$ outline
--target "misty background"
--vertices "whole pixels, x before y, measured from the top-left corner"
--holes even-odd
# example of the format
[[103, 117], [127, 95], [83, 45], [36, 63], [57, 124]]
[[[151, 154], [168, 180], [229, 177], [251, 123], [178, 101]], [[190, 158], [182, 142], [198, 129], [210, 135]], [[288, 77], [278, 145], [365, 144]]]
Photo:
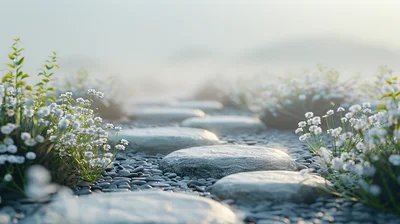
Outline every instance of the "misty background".
[[360, 73], [367, 78], [376, 74], [378, 65], [389, 65], [395, 72], [400, 70], [400, 2], [395, 0], [380, 1], [364, 0], [329, 1], [309, 0], [296, 1], [282, 0], [271, 1], [241, 0], [150, 0], [143, 1], [127, 0], [70, 0], [66, 1], [44, 0], [22, 0], [16, 1], [0, 0], [0, 61], [6, 63], [13, 37], [20, 37], [24, 43], [26, 59], [26, 69], [33, 75], [53, 49], [59, 51], [60, 76], [68, 76], [74, 74], [79, 68], [84, 67], [94, 76], [112, 76], [123, 81], [125, 93], [138, 97], [169, 94], [182, 94], [192, 91], [208, 78], [218, 76], [231, 78], [240, 77], [250, 77], [255, 74], [272, 75], [291, 73], [299, 74], [305, 70], [315, 68], [318, 63], [337, 69], [345, 76]]

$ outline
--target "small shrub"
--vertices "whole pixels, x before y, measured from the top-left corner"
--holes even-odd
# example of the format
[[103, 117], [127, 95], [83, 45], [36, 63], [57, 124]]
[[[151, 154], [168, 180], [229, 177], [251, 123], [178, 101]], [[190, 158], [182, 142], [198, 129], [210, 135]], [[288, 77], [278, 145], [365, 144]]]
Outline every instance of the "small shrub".
[[[398, 84], [397, 77], [387, 81], [386, 91], [381, 99], [388, 100], [379, 106], [377, 111], [371, 111], [369, 103], [351, 106], [348, 111], [340, 107], [336, 111], [330, 110], [322, 117], [316, 116], [311, 112], [305, 113], [306, 120], [300, 122], [296, 133], [301, 134], [300, 140], [307, 142], [311, 151], [317, 155], [320, 160], [322, 173], [333, 183], [333, 187], [327, 190], [337, 195], [353, 199], [383, 210], [400, 213], [400, 124], [399, 101], [400, 89]], [[335, 123], [334, 115], [339, 115], [341, 122]], [[327, 131], [321, 128], [322, 121], [326, 123]]]
[[102, 98], [92, 103], [92, 108], [103, 118], [109, 120], [117, 120], [125, 116], [124, 108], [122, 107], [122, 103], [119, 99], [119, 95], [121, 84], [115, 77], [105, 77], [101, 78], [97, 77], [95, 78], [89, 75], [89, 72], [85, 69], [81, 68], [75, 75], [69, 76], [62, 79], [57, 82], [58, 89], [57, 93], [60, 94], [66, 92], [72, 92], [78, 97], [84, 97], [88, 89], [102, 90], [102, 92], [105, 92], [107, 97]]
[[293, 129], [307, 111], [313, 111], [317, 115], [322, 115], [330, 108], [335, 105], [340, 105], [347, 102], [350, 98], [350, 90], [349, 86], [353, 84], [351, 81], [343, 82], [339, 82], [339, 74], [337, 71], [328, 69], [326, 67], [320, 66], [317, 73], [306, 75], [304, 80], [300, 80], [288, 78], [284, 78], [279, 86], [272, 84], [265, 86], [263, 90], [251, 101], [249, 107], [258, 114], [261, 120], [269, 127], [283, 129]]
[[72, 92], [61, 94], [59, 98], [47, 94], [56, 90], [50, 85], [54, 73], [54, 69], [58, 68], [56, 51], [52, 54], [38, 74], [43, 79], [33, 87], [27, 84], [26, 81], [29, 75], [22, 71], [25, 59], [22, 54], [24, 48], [19, 48], [20, 39], [16, 38], [12, 46], [13, 52], [7, 56], [12, 61], [8, 65], [7, 73], [3, 76], [0, 86], [0, 176], [0, 191], [2, 198], [24, 196], [26, 179], [25, 172], [31, 165], [41, 165], [50, 171], [53, 181], [62, 184], [70, 184], [81, 180], [94, 181], [111, 162], [119, 150], [123, 150], [128, 143], [126, 140], [115, 140], [116, 144], [112, 146], [108, 144], [111, 131], [120, 131], [121, 127], [115, 127], [111, 124], [103, 125], [101, 118], [96, 116], [90, 107], [95, 97], [104, 98], [104, 93], [88, 90], [89, 99], [79, 98], [75, 99]]

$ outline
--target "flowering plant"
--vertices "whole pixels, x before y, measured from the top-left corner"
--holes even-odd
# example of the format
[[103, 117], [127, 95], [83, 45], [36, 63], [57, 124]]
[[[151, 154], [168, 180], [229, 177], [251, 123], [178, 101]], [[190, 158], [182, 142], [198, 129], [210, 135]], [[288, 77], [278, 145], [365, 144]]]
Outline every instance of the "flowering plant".
[[299, 120], [303, 117], [304, 113], [308, 111], [314, 111], [315, 114], [322, 115], [328, 109], [335, 105], [341, 105], [350, 99], [349, 88], [345, 87], [353, 83], [349, 81], [343, 83], [339, 81], [339, 74], [337, 71], [328, 69], [320, 65], [316, 73], [306, 75], [304, 80], [288, 78], [283, 79], [280, 85], [269, 84], [265, 86], [263, 90], [254, 98], [250, 104], [250, 108], [259, 115], [260, 119], [268, 126], [273, 128], [290, 129], [294, 128]]
[[[104, 94], [93, 90], [88, 91], [89, 99], [78, 98], [74, 99], [71, 92], [63, 94], [58, 98], [52, 96], [48, 96], [48, 92], [55, 91], [49, 84], [52, 79], [54, 69], [58, 68], [56, 51], [38, 73], [43, 79], [33, 87], [25, 83], [29, 75], [23, 72], [24, 57], [22, 56], [23, 48], [19, 48], [20, 41], [17, 37], [12, 47], [13, 52], [7, 56], [13, 62], [7, 65], [9, 68], [3, 77], [0, 86], [0, 191], [2, 197], [7, 197], [11, 191], [22, 196], [25, 192], [25, 171], [32, 165], [42, 165], [50, 171], [54, 181], [63, 184], [70, 184], [76, 181], [82, 180], [94, 181], [111, 162], [119, 149], [123, 151], [128, 143], [126, 140], [116, 141], [112, 148], [108, 143], [111, 130], [118, 132], [122, 128], [107, 124], [103, 130], [101, 118], [96, 116], [90, 107], [94, 96], [102, 98]], [[3, 195], [3, 191], [9, 193]]]
[[[400, 213], [400, 195], [398, 191], [400, 187], [400, 109], [399, 101], [400, 88], [398, 88], [397, 77], [387, 81], [387, 89], [392, 90], [383, 95], [382, 99], [386, 100], [384, 104], [380, 105], [376, 111], [372, 111], [369, 103], [351, 106], [348, 111], [340, 106], [336, 111], [330, 110], [322, 117], [316, 116], [311, 112], [305, 113], [306, 121], [300, 122], [296, 133], [301, 134], [300, 139], [308, 144], [312, 152], [316, 154], [320, 164], [321, 172], [335, 185], [330, 191], [337, 195], [354, 199], [375, 207], [385, 210]], [[320, 126], [324, 119], [327, 128], [325, 137]], [[335, 124], [335, 113], [340, 115], [340, 124]]]
[[105, 92], [106, 97], [103, 97], [93, 103], [92, 107], [97, 108], [98, 115], [105, 119], [112, 120], [122, 118], [125, 114], [122, 104], [118, 99], [121, 95], [121, 88], [115, 88], [124, 85], [115, 77], [102, 77], [102, 78], [90, 76], [88, 71], [82, 68], [74, 75], [68, 75], [65, 79], [61, 79], [56, 81], [57, 91], [57, 95], [66, 92], [73, 92], [75, 96], [81, 97], [85, 97], [87, 89], [99, 89]]

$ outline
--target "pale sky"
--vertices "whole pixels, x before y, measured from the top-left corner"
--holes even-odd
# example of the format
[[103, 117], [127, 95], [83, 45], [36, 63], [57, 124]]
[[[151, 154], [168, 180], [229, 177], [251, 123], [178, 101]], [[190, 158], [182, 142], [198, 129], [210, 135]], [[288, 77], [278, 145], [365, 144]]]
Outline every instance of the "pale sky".
[[[93, 72], [119, 74], [135, 83], [141, 77], [156, 77], [161, 84], [167, 80], [197, 80], [202, 77], [218, 74], [230, 74], [245, 75], [269, 70], [265, 63], [254, 64], [240, 61], [242, 57], [255, 50], [301, 39], [325, 37], [343, 39], [400, 54], [400, 1], [394, 0], [381, 1], [363, 0], [326, 1], [314, 0], [278, 0], [274, 1], [236, 0], [148, 0], [144, 1], [134, 0], [20, 0], [16, 1], [0, 0], [0, 52], [4, 52], [0, 58], [5, 63], [7, 59], [6, 55], [13, 38], [17, 36], [23, 40], [27, 58], [27, 68], [33, 71], [39, 66], [48, 53], [55, 49], [59, 51], [61, 59], [60, 64], [64, 71], [75, 70], [80, 66], [89, 67]], [[320, 63], [316, 57], [315, 64]]]

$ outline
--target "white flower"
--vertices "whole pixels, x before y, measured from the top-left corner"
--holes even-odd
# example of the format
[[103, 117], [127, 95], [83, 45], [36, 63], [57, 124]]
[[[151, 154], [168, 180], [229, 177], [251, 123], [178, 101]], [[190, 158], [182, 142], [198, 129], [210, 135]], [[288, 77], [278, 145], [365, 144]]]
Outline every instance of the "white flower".
[[305, 113], [305, 118], [307, 118], [308, 119], [313, 117], [314, 116], [313, 112], [309, 112]]
[[120, 144], [119, 144], [114, 147], [118, 150], [125, 150], [125, 146]]
[[333, 110], [329, 110], [328, 112], [327, 110], [327, 115], [329, 116], [334, 114], [334, 111]]
[[118, 132], [122, 130], [122, 127], [118, 126], [117, 127], [116, 125], [115, 130]]
[[34, 114], [34, 110], [30, 108], [29, 109], [25, 109], [24, 111], [24, 115], [27, 117], [32, 117]]
[[312, 124], [315, 125], [320, 125], [321, 123], [321, 118], [318, 116], [314, 117], [312, 120]]
[[339, 107], [337, 110], [337, 112], [342, 112], [346, 110], [342, 107]]
[[15, 115], [15, 111], [13, 110], [7, 110], [7, 115], [10, 117]]
[[336, 137], [339, 136], [342, 131], [342, 129], [343, 128], [339, 127], [334, 129], [333, 128], [332, 135]]
[[308, 137], [308, 135], [304, 134], [305, 135], [301, 135], [299, 138], [300, 141], [306, 141]]
[[370, 108], [371, 106], [372, 105], [368, 102], [364, 102], [362, 105], [363, 108]]
[[72, 125], [72, 128], [76, 130], [77, 129], [79, 128], [81, 124], [79, 120], [75, 120]]
[[82, 98], [77, 98], [76, 101], [78, 103], [83, 103], [86, 101]]
[[295, 134], [297, 134], [303, 132], [303, 129], [302, 128], [298, 128], [295, 130]]
[[55, 135], [53, 135], [49, 137], [49, 140], [52, 142], [54, 142], [59, 138]]
[[342, 123], [344, 123], [348, 121], [349, 120], [345, 117], [342, 117], [341, 120]]
[[369, 191], [372, 195], [377, 196], [381, 193], [381, 189], [378, 185], [374, 184], [369, 187]]
[[95, 122], [100, 123], [102, 122], [102, 118], [100, 117], [95, 117], [94, 120]]
[[14, 144], [14, 140], [12, 138], [8, 137], [3, 140], [4, 144], [9, 145], [10, 145]]
[[8, 145], [7, 147], [7, 151], [10, 153], [15, 153], [19, 150], [18, 149], [16, 145]]
[[307, 125], [306, 121], [302, 121], [298, 123], [298, 127], [301, 128], [305, 127]]
[[400, 154], [393, 154], [391, 155], [390, 155], [388, 159], [391, 164], [395, 166], [400, 166]]
[[113, 154], [108, 152], [109, 153], [105, 153], [104, 156], [104, 157], [108, 158], [112, 158], [113, 156]]
[[127, 146], [129, 143], [130, 142], [125, 139], [121, 139], [121, 141], [120, 141], [122, 145], [123, 145]]
[[38, 116], [43, 118], [44, 117], [48, 116], [50, 113], [50, 109], [46, 106], [47, 107], [43, 107], [38, 110], [37, 115]]
[[357, 105], [352, 105], [349, 109], [350, 112], [355, 113], [359, 112], [362, 108], [360, 105], [356, 104]]
[[300, 94], [298, 98], [301, 100], [305, 100], [306, 99], [306, 95], [302, 94], [301, 96]]
[[59, 118], [61, 118], [63, 116], [64, 112], [60, 109], [56, 109], [55, 111], [55, 115]]
[[109, 151], [111, 148], [112, 147], [108, 144], [107, 144], [103, 146], [103, 148], [105, 151]]
[[70, 121], [68, 119], [64, 118], [62, 119], [61, 119], [58, 126], [61, 132], [62, 131], [63, 131], [67, 129], [69, 125]]
[[45, 142], [44, 141], [44, 137], [40, 135], [39, 135], [34, 138], [36, 142], [41, 143]]
[[26, 140], [31, 138], [31, 137], [30, 133], [24, 132], [22, 132], [20, 136], [22, 140]]
[[8, 134], [9, 134], [14, 131], [17, 127], [15, 124], [9, 123], [5, 125], [0, 128], [0, 129], [2, 133], [7, 135]]
[[7, 174], [4, 176], [4, 180], [7, 182], [10, 182], [13, 178], [11, 174]]
[[322, 128], [321, 127], [317, 127], [316, 129], [315, 127], [314, 133], [315, 135], [319, 135], [322, 134]]
[[330, 151], [326, 148], [325, 147], [321, 147], [318, 151], [318, 155], [325, 161], [330, 161], [331, 159], [331, 151]]
[[87, 151], [83, 154], [90, 159], [93, 158], [94, 155], [93, 152], [89, 151]]
[[36, 139], [27, 139], [24, 141], [25, 145], [30, 146], [34, 146], [38, 143], [34, 140]]
[[74, 94], [71, 92], [66, 92], [65, 95], [68, 96], [72, 96]]
[[26, 157], [26, 158], [30, 160], [34, 160], [36, 158], [36, 154], [33, 152], [27, 152]]
[[104, 98], [104, 93], [100, 92], [96, 92], [96, 96], [100, 98]]
[[337, 158], [337, 157], [332, 160], [332, 165], [335, 170], [339, 170], [343, 167], [343, 163], [344, 164], [342, 159], [341, 158]]
[[365, 149], [365, 146], [363, 142], [358, 142], [360, 143], [357, 143], [356, 147], [358, 150], [362, 150]]
[[354, 114], [350, 112], [349, 112], [345, 114], [345, 117], [349, 119], [353, 117]]
[[107, 129], [113, 129], [114, 127], [114, 125], [110, 123], [107, 123], [106, 126]]
[[97, 92], [93, 89], [89, 89], [87, 92], [88, 95], [95, 95], [96, 93]]
[[7, 152], [7, 146], [4, 144], [0, 144], [0, 153], [4, 153]]

